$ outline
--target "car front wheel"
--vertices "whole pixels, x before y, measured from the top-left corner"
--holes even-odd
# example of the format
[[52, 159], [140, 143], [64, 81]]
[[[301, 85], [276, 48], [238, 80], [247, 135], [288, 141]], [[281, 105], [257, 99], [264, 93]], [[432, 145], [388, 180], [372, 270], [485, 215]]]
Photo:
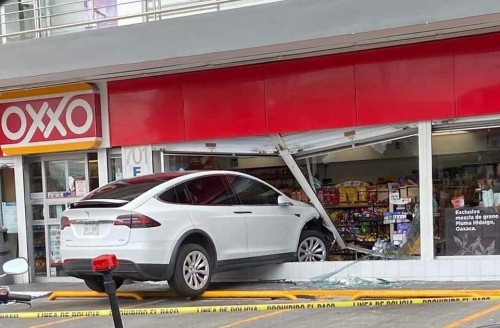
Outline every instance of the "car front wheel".
[[210, 282], [212, 274], [211, 268], [210, 257], [207, 251], [202, 246], [195, 244], [188, 244], [181, 246], [175, 264], [174, 272], [169, 284], [172, 289], [180, 296], [187, 297], [198, 297], [206, 291]]
[[326, 261], [328, 253], [327, 245], [324, 234], [320, 232], [313, 230], [307, 230], [302, 232], [299, 241], [297, 252], [297, 260], [300, 262], [315, 262]]

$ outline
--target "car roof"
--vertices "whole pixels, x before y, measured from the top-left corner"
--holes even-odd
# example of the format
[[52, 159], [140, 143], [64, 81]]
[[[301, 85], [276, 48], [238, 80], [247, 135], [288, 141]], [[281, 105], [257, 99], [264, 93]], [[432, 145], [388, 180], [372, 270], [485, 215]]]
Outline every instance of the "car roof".
[[137, 184], [158, 181], [166, 181], [179, 177], [194, 173], [194, 171], [178, 171], [174, 172], [160, 173], [149, 174], [131, 178], [127, 178], [119, 181], [130, 183], [128, 184]]
[[131, 184], [135, 184], [151, 182], [158, 181], [168, 181], [176, 178], [190, 175], [201, 176], [208, 175], [229, 174], [245, 176], [256, 179], [255, 177], [239, 172], [235, 171], [219, 170], [210, 170], [208, 171], [177, 171], [162, 173], [156, 173], [144, 175], [136, 177], [123, 179], [115, 182], [125, 182]]

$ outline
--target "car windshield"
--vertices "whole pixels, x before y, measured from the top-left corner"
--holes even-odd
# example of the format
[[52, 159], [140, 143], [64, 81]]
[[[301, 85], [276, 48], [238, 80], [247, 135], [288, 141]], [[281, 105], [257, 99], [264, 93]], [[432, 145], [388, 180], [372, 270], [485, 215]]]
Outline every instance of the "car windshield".
[[136, 198], [142, 194], [164, 182], [183, 175], [179, 173], [174, 174], [158, 174], [142, 177], [117, 181], [104, 186], [97, 189], [81, 199], [80, 202], [84, 201], [101, 200], [120, 200], [128, 202]]

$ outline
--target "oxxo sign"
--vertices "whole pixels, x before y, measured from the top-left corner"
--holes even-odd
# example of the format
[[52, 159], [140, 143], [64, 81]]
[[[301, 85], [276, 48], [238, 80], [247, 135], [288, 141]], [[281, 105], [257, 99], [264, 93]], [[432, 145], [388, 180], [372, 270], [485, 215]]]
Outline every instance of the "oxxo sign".
[[11, 92], [3, 93], [0, 97], [1, 131], [0, 142], [3, 153], [9, 155], [54, 152], [60, 151], [90, 149], [99, 146], [101, 139], [99, 96], [90, 84], [73, 84], [65, 86], [30, 90], [23, 92]]

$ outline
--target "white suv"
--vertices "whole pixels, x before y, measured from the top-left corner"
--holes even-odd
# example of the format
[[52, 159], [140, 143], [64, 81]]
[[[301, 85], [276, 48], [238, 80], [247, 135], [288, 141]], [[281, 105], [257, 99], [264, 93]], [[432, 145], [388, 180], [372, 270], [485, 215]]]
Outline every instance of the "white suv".
[[118, 287], [126, 278], [141, 281], [153, 281], [168, 280], [169, 284], [179, 295], [193, 297], [200, 295], [205, 291], [214, 273], [248, 266], [289, 261], [322, 261], [326, 259], [333, 237], [323, 225], [318, 213], [312, 206], [290, 199], [268, 184], [248, 175], [227, 171], [210, 171], [206, 172], [179, 172], [144, 176], [114, 182], [95, 190], [79, 201], [70, 205], [61, 218], [61, 251], [64, 269], [68, 275], [83, 279], [91, 290], [104, 291], [103, 277], [93, 274], [90, 259], [103, 254], [115, 254], [119, 261], [119, 267], [113, 274]]

